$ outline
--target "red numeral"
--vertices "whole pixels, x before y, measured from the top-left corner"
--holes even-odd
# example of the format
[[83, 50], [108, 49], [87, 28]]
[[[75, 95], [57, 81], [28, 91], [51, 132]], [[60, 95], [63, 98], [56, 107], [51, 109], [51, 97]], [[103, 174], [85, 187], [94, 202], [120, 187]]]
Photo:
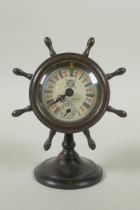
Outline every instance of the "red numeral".
[[91, 88], [86, 88], [87, 93], [88, 91], [91, 92], [94, 90]]
[[47, 97], [48, 99], [52, 99], [52, 95], [47, 95]]
[[68, 75], [68, 71], [66, 70], [63, 71], [64, 77], [67, 77]]
[[48, 85], [48, 89], [53, 89], [53, 86], [52, 85]]
[[59, 79], [58, 75], [56, 75], [52, 78], [54, 78], [54, 80], [58, 81]]
[[86, 101], [90, 103], [92, 101], [90, 97], [89, 99], [87, 96]]
[[78, 71], [74, 71], [74, 77], [77, 78], [79, 74], [79, 72]]
[[84, 112], [85, 110], [85, 108], [81, 106], [80, 108], [81, 112]]
[[57, 104], [53, 104], [52, 107], [54, 109], [58, 108], [57, 107]]
[[82, 83], [88, 82], [88, 79], [84, 77], [82, 81]]

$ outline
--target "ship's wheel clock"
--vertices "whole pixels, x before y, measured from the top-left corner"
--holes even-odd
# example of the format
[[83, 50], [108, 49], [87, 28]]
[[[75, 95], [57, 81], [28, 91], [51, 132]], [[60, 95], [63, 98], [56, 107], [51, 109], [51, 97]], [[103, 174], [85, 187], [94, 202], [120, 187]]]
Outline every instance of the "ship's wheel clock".
[[48, 138], [44, 145], [44, 149], [46, 150], [50, 149], [53, 138], [57, 131], [64, 133], [63, 150], [57, 157], [51, 158], [45, 161], [35, 168], [34, 174], [36, 179], [41, 183], [47, 186], [64, 189], [74, 189], [87, 187], [95, 184], [101, 180], [102, 176], [102, 168], [87, 158], [81, 158], [75, 150], [74, 151], [75, 144], [72, 133], [83, 132], [87, 140], [90, 149], [94, 150], [96, 146], [90, 135], [89, 128], [99, 121], [106, 111], [114, 113], [121, 117], [126, 117], [126, 112], [116, 109], [109, 105], [110, 91], [108, 80], [115, 76], [124, 74], [126, 70], [123, 68], [118, 68], [114, 73], [105, 74], [98, 64], [89, 58], [89, 52], [94, 43], [94, 38], [89, 39], [85, 50], [82, 54], [68, 53], [56, 54], [53, 48], [50, 38], [46, 37], [45, 39], [45, 43], [49, 50], [51, 57], [40, 65], [33, 75], [26, 73], [16, 67], [13, 71], [16, 75], [23, 76], [30, 80], [29, 96], [30, 100], [30, 105], [22, 109], [16, 110], [11, 114], [16, 117], [26, 112], [33, 111], [37, 118], [46, 126], [51, 129]]

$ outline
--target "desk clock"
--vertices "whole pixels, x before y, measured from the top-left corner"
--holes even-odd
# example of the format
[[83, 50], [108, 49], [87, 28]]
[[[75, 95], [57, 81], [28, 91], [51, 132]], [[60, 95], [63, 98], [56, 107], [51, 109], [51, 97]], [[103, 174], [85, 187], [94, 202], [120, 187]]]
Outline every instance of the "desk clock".
[[114, 113], [121, 117], [126, 117], [126, 112], [116, 109], [109, 105], [110, 93], [109, 80], [115, 76], [124, 74], [126, 70], [123, 68], [118, 68], [114, 73], [105, 74], [98, 64], [89, 58], [89, 52], [95, 41], [93, 37], [89, 39], [85, 50], [82, 54], [72, 53], [65, 53], [57, 54], [54, 49], [50, 38], [46, 37], [45, 39], [45, 43], [49, 50], [50, 54], [50, 58], [44, 61], [33, 74], [26, 73], [18, 68], [13, 69], [14, 74], [28, 78], [30, 81], [29, 95], [30, 105], [24, 108], [13, 111], [12, 115], [16, 117], [26, 112], [33, 111], [37, 118], [46, 126], [50, 129], [49, 137], [48, 138], [44, 145], [44, 150], [49, 150], [54, 136], [58, 132], [64, 133], [63, 150], [58, 156], [46, 160], [35, 168], [34, 172], [36, 180], [45, 185], [51, 187], [63, 189], [75, 189], [87, 187], [95, 184], [101, 180], [102, 176], [102, 171], [101, 167], [92, 161], [84, 157], [80, 157], [74, 149], [75, 145], [73, 133], [83, 132], [87, 140], [90, 149], [94, 150], [96, 146], [90, 134], [89, 128], [99, 121], [106, 111]]

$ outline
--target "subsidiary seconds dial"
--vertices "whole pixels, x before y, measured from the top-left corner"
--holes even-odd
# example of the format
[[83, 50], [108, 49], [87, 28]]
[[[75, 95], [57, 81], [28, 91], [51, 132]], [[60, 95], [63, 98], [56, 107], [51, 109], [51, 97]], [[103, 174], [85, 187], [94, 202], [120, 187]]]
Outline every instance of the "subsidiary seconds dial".
[[76, 113], [76, 107], [71, 103], [65, 103], [61, 106], [60, 110], [60, 114], [61, 118], [63, 118], [69, 120], [73, 119], [75, 117]]
[[44, 108], [50, 115], [58, 120], [62, 121], [71, 122], [75, 122], [82, 119], [90, 113], [95, 107], [97, 103], [98, 89], [98, 82], [95, 76], [92, 72], [85, 71], [83, 66], [77, 63], [71, 62], [67, 62], [61, 64], [56, 67], [52, 68], [46, 77], [43, 77], [40, 83], [43, 84], [41, 88], [42, 98]]

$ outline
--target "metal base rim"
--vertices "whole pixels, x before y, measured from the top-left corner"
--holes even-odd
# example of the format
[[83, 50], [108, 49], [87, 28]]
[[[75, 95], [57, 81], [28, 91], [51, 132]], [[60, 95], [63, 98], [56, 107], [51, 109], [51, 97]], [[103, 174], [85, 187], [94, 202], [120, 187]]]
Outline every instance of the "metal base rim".
[[35, 179], [40, 183], [44, 185], [52, 188], [70, 190], [75, 189], [79, 189], [88, 187], [92, 186], [96, 184], [102, 179], [103, 173], [102, 168], [98, 165], [96, 164], [92, 161], [86, 158], [81, 158], [78, 172], [73, 176], [71, 176], [67, 177], [62, 175], [57, 164], [57, 158], [50, 158], [39, 165], [35, 168], [34, 173]]

